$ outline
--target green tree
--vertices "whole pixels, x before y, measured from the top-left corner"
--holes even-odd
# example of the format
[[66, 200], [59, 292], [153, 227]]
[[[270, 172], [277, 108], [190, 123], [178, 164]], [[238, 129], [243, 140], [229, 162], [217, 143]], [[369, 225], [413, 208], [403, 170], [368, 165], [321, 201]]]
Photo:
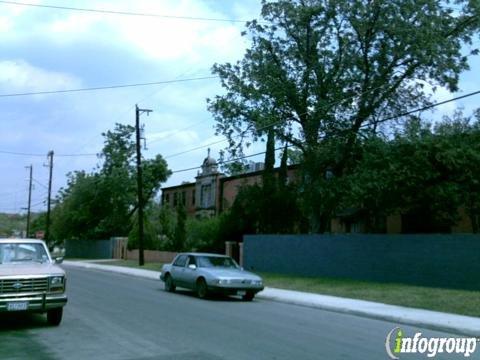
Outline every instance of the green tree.
[[171, 207], [167, 206], [161, 205], [158, 213], [154, 219], [152, 219], [153, 222], [158, 224], [158, 233], [164, 240], [166, 244], [166, 248], [172, 248], [173, 246], [172, 244], [175, 233], [176, 219], [176, 213]]
[[186, 224], [187, 216], [185, 208], [183, 205], [179, 205], [176, 210], [176, 223], [174, 235], [173, 240], [173, 249], [171, 250], [178, 251], [183, 251], [186, 245], [186, 241], [187, 237], [186, 232]]
[[45, 231], [46, 227], [46, 212], [42, 212], [40, 213], [35, 214], [32, 217], [30, 228], [30, 234], [26, 234], [30, 237], [35, 237], [36, 232], [39, 231]]
[[448, 117], [433, 127], [417, 118], [413, 118], [391, 139], [378, 136], [372, 136], [362, 141], [361, 148], [354, 171], [347, 178], [346, 195], [342, 204], [343, 208], [359, 209], [358, 215], [366, 220], [366, 231], [371, 232], [385, 231], [384, 224], [385, 217], [391, 214], [403, 214], [405, 222], [404, 231], [425, 232], [448, 232], [459, 221], [459, 209], [464, 208], [471, 218], [474, 231], [478, 231], [476, 220], [479, 213], [480, 176], [480, 134], [478, 122], [457, 111], [452, 118]]
[[[235, 64], [215, 64], [212, 71], [219, 76], [226, 93], [209, 100], [208, 107], [217, 121], [217, 132], [228, 137], [231, 155], [241, 153], [244, 139], [249, 132], [256, 140], [269, 128], [274, 126], [277, 139], [284, 141], [302, 152], [304, 171], [302, 187], [312, 230], [321, 232], [328, 229], [329, 220], [341, 198], [335, 192], [318, 190], [319, 186], [343, 185], [342, 177], [350, 172], [355, 162], [359, 136], [377, 130], [379, 120], [431, 102], [423, 86], [427, 83], [434, 87], [441, 86], [456, 92], [459, 74], [468, 68], [467, 57], [462, 52], [462, 44], [471, 44], [473, 36], [477, 33], [480, 19], [478, 2], [465, 0], [439, 2], [434, 0], [373, 1], [365, 0], [288, 0], [270, 1], [262, 0], [262, 22], [250, 21], [244, 34], [250, 37], [252, 44], [243, 58]], [[334, 180], [326, 182], [324, 176], [327, 171], [335, 176]], [[455, 4], [457, 10], [451, 9], [450, 4]]]
[[[52, 212], [52, 235], [59, 240], [79, 238], [90, 239], [100, 239], [115, 236], [127, 236], [132, 227], [132, 216], [137, 209], [134, 128], [127, 125], [116, 124], [115, 129], [104, 133], [104, 146], [99, 156], [102, 162], [93, 173], [79, 171], [68, 174], [67, 188], [61, 189], [57, 198], [56, 205]], [[164, 159], [159, 154], [156, 158], [145, 160], [142, 165], [144, 172], [144, 193], [146, 203], [151, 199], [170, 174]]]
[[187, 219], [186, 226], [186, 244], [185, 248], [192, 251], [219, 252], [223, 252], [225, 247], [225, 241], [229, 239], [222, 239], [220, 235], [220, 224], [222, 223], [224, 215], [222, 214], [214, 217], [201, 219], [191, 218]]

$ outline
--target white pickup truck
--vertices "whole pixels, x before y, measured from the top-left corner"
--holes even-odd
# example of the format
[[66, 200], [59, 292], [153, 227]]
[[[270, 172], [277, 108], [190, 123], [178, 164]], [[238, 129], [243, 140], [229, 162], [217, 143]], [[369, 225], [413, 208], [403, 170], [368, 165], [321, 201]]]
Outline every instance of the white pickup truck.
[[65, 271], [55, 264], [62, 263], [63, 258], [52, 259], [44, 242], [40, 240], [30, 239], [0, 239], [0, 312], [33, 312], [46, 313], [48, 322], [55, 326], [60, 324], [63, 316], [63, 308], [67, 303]]

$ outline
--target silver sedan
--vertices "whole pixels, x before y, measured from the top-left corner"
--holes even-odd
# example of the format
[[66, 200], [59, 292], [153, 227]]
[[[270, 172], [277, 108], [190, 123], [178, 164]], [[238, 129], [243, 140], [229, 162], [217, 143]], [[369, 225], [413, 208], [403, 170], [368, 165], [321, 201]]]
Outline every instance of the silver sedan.
[[264, 289], [263, 282], [260, 277], [250, 272], [244, 270], [230, 257], [223, 255], [203, 253], [180, 253], [175, 258], [171, 264], [167, 264], [163, 266], [160, 278], [165, 284], [165, 290], [171, 292], [175, 291], [176, 287], [180, 287], [195, 290], [199, 298], [205, 298], [210, 293], [219, 293], [227, 295], [240, 295], [245, 301], [250, 301], [254, 298], [255, 294]]

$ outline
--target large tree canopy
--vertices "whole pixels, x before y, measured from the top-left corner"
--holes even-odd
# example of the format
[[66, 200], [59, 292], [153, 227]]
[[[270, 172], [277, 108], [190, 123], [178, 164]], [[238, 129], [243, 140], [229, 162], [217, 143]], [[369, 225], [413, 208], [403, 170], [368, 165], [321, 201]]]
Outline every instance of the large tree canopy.
[[[136, 190], [135, 145], [134, 138], [135, 128], [127, 125], [116, 124], [115, 130], [101, 134], [105, 137], [104, 146], [99, 156], [102, 161], [96, 172], [90, 173], [79, 171], [68, 175], [67, 187], [61, 190], [57, 199], [57, 204], [53, 211], [52, 231], [55, 238], [61, 240], [73, 238], [96, 239], [108, 238], [112, 236], [127, 236], [133, 223], [131, 218], [137, 208]], [[162, 182], [166, 181], [170, 174], [166, 161], [158, 154], [154, 159], [144, 160], [142, 164], [144, 172], [143, 180], [145, 201], [149, 200], [159, 189]]]
[[[245, 34], [251, 38], [252, 45], [241, 60], [234, 64], [214, 64], [213, 72], [219, 75], [226, 93], [209, 100], [209, 108], [217, 122], [217, 132], [223, 134], [229, 139], [230, 151], [236, 155], [242, 151], [243, 141], [250, 134], [255, 140], [270, 128], [275, 128], [276, 138], [302, 151], [305, 168], [305, 189], [311, 191], [318, 186], [316, 179], [322, 178], [326, 170], [341, 178], [352, 166], [359, 135], [376, 131], [381, 120], [431, 102], [425, 87], [433, 89], [440, 86], [452, 91], [458, 90], [459, 74], [468, 68], [468, 54], [464, 53], [464, 44], [471, 44], [480, 24], [479, 1], [395, 0], [390, 1], [360, 0], [289, 0], [269, 1], [263, 0], [262, 22], [254, 21], [248, 23]], [[315, 201], [317, 209], [311, 204], [312, 220], [321, 218], [330, 211], [321, 194]], [[314, 230], [323, 229], [320, 223]]]

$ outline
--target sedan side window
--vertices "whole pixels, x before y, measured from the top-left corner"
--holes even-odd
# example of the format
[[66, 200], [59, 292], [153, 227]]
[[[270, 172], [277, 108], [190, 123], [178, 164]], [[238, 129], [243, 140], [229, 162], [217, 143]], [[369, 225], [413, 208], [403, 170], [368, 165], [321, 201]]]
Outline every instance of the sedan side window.
[[197, 265], [196, 262], [196, 260], [194, 256], [189, 256], [188, 266], [189, 265], [194, 264], [192, 265]]
[[176, 260], [173, 265], [179, 267], [185, 267], [188, 257], [185, 255], [180, 255]]

